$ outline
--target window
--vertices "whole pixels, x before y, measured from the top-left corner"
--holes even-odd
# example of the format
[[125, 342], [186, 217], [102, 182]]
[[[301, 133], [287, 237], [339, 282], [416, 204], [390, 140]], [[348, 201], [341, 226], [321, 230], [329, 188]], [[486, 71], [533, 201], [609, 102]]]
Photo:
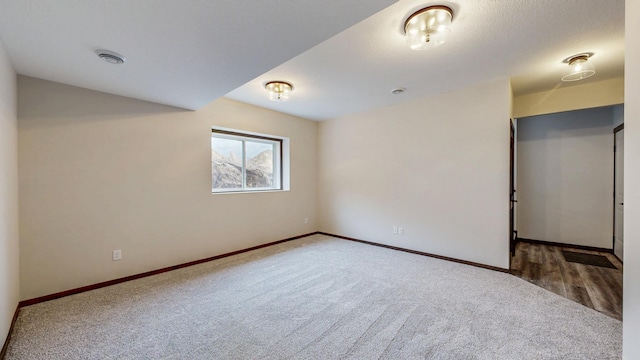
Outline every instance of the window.
[[218, 129], [212, 129], [211, 145], [212, 163], [212, 193], [278, 190], [283, 190], [283, 139], [266, 135], [262, 135]]

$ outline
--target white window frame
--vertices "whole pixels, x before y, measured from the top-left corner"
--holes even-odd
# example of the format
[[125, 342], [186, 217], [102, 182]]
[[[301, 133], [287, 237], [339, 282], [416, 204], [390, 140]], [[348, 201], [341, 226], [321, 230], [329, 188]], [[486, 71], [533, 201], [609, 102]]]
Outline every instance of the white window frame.
[[[242, 141], [242, 188], [233, 188], [213, 189], [213, 178], [211, 181], [212, 194], [231, 194], [244, 193], [289, 191], [289, 139], [284, 137], [225, 128], [217, 127], [212, 127], [211, 139], [218, 138], [236, 140]], [[246, 187], [246, 141], [270, 144], [274, 144], [273, 161], [274, 166], [273, 179], [274, 187], [250, 188]], [[212, 165], [211, 174], [213, 174], [213, 160]]]

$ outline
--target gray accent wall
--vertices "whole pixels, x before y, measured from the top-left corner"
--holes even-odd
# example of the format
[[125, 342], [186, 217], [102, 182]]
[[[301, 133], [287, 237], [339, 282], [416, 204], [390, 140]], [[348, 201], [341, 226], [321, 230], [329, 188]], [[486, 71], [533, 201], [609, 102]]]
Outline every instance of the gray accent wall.
[[518, 200], [518, 236], [522, 238], [612, 249], [613, 213], [612, 203], [613, 183], [613, 132], [615, 107], [609, 106], [529, 117], [518, 119], [518, 137], [517, 148], [518, 180], [517, 184]]

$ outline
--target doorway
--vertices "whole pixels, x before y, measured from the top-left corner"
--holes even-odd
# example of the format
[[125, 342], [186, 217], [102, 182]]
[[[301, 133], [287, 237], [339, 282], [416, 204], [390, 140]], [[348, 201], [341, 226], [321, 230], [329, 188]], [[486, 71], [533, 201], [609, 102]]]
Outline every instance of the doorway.
[[[515, 133], [515, 187], [510, 185], [511, 200], [518, 199], [514, 222], [518, 238], [542, 242], [549, 242], [601, 251], [613, 252], [612, 236], [614, 232], [614, 210], [612, 206], [614, 159], [612, 155], [615, 110], [619, 105], [518, 118]], [[615, 201], [619, 208], [622, 201]]]
[[510, 268], [512, 274], [558, 294], [616, 318], [621, 319], [622, 303], [623, 237], [623, 183], [624, 133], [622, 124], [623, 105], [595, 108], [514, 119], [511, 126], [510, 187], [510, 252], [516, 255], [511, 257]]

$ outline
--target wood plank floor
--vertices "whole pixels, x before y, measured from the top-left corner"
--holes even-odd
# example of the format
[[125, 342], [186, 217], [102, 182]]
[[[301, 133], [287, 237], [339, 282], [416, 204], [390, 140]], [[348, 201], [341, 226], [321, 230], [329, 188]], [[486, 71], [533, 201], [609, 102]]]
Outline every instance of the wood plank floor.
[[[617, 319], [622, 321], [622, 294], [623, 268], [622, 264], [613, 254], [602, 252], [589, 251], [563, 247], [537, 244], [525, 242], [519, 242], [516, 247], [516, 255], [512, 258], [511, 269], [512, 274], [546, 289]], [[580, 264], [565, 261], [562, 250], [575, 252], [606, 256], [617, 269]]]

